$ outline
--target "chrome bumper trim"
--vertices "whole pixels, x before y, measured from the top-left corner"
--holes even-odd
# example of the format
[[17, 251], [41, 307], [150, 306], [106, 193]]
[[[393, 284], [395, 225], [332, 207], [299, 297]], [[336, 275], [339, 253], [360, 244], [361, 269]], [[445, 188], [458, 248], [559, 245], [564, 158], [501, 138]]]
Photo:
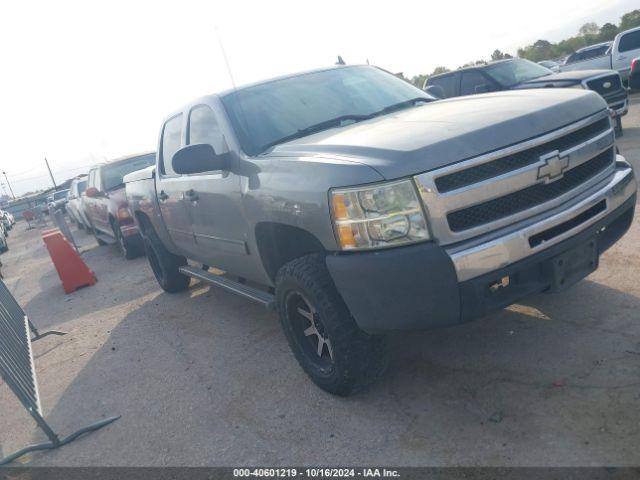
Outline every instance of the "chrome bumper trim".
[[622, 106], [620, 109], [615, 110], [616, 115], [619, 116], [623, 116], [627, 114], [629, 109], [629, 107], [628, 98], [624, 100], [623, 108]]
[[[498, 238], [466, 249], [459, 247], [447, 250], [454, 264], [459, 282], [465, 281], [509, 265], [552, 246], [578, 233], [596, 222], [616, 209], [635, 193], [637, 189], [637, 183], [630, 166], [622, 167], [618, 166], [611, 178], [594, 193], [576, 203], [569, 208], [554, 215]], [[606, 199], [606, 209], [578, 226], [535, 247], [529, 246], [529, 240], [531, 236], [563, 223], [592, 207], [603, 199]], [[622, 156], [618, 155], [616, 160], [628, 165]], [[622, 183], [624, 188], [615, 188]]]

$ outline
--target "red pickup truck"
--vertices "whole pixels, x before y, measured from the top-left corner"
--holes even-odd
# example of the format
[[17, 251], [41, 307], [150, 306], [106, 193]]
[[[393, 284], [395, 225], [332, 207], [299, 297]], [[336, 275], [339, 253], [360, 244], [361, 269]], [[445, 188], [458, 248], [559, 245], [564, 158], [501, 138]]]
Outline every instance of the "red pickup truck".
[[141, 236], [128, 207], [123, 180], [126, 174], [145, 168], [155, 163], [155, 153], [151, 152], [123, 157], [104, 164], [97, 165], [89, 171], [87, 188], [82, 197], [82, 207], [98, 244], [103, 245], [117, 243], [124, 257], [128, 259], [136, 258], [144, 252]]

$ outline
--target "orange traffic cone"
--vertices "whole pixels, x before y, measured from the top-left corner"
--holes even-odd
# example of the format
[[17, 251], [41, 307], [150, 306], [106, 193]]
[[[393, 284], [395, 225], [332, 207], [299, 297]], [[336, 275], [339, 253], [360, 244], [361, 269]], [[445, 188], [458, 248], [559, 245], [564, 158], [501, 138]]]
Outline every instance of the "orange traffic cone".
[[58, 229], [42, 231], [42, 237], [52, 260], [60, 278], [65, 292], [70, 293], [82, 287], [96, 284], [97, 279], [93, 271], [88, 268], [74, 248], [64, 237]]

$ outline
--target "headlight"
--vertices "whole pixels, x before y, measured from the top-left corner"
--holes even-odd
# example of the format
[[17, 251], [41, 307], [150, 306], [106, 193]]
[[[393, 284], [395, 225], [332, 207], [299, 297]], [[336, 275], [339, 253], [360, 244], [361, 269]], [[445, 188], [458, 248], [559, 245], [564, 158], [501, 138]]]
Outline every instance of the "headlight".
[[419, 242], [430, 238], [424, 213], [412, 180], [404, 180], [395, 182], [366, 187], [331, 190], [330, 199], [335, 230], [339, 245], [344, 250], [377, 248]]

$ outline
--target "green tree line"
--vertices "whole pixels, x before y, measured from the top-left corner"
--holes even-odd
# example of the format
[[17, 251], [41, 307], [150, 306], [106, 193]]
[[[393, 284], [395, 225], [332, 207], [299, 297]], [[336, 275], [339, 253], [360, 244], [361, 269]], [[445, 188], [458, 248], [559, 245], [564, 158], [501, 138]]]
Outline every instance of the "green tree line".
[[[636, 9], [623, 15], [617, 25], [608, 22], [600, 26], [593, 22], [585, 23], [579, 30], [577, 35], [555, 43], [542, 39], [538, 40], [532, 44], [518, 49], [517, 56], [537, 62], [543, 60], [563, 58], [581, 48], [597, 43], [611, 41], [620, 32], [640, 26], [640, 9]], [[428, 77], [451, 71], [446, 66], [438, 66], [430, 74], [422, 74], [414, 76], [410, 79], [404, 78], [416, 86], [421, 88]], [[496, 49], [490, 56], [490, 62], [513, 57], [509, 54]], [[484, 58], [461, 65], [458, 69], [476, 65], [483, 65], [489, 63]], [[398, 74], [403, 78], [403, 74]]]

